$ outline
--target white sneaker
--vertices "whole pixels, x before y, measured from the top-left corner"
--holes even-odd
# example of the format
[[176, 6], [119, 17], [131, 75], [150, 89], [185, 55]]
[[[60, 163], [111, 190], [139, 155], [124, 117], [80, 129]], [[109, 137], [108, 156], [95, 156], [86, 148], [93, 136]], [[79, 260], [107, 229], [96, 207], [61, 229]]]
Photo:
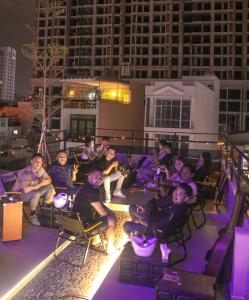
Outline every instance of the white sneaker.
[[122, 192], [123, 191], [114, 191], [113, 196], [116, 197], [123, 199], [127, 198], [126, 197]]
[[38, 219], [36, 215], [32, 215], [31, 217], [30, 215], [30, 221], [32, 225], [39, 226], [41, 225], [39, 220]]
[[106, 194], [108, 193], [105, 194], [105, 198], [104, 202], [106, 203], [110, 203], [111, 201], [111, 194], [110, 193]]
[[160, 244], [160, 248], [162, 257], [162, 261], [164, 262], [168, 262], [169, 260], [169, 256], [171, 252], [171, 249], [166, 246], [168, 245], [164, 244]]

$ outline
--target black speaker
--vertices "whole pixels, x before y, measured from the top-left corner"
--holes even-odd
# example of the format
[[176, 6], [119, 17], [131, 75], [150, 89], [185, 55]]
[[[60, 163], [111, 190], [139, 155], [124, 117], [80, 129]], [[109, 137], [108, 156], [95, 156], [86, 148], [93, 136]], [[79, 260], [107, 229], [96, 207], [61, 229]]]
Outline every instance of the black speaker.
[[58, 228], [58, 224], [57, 224], [54, 216], [53, 207], [49, 206], [42, 206], [39, 212], [38, 213], [38, 218], [41, 224], [41, 226], [53, 228]]
[[156, 300], [215, 300], [215, 286], [216, 278], [214, 277], [202, 274], [173, 269], [165, 268], [162, 277], [156, 286]]

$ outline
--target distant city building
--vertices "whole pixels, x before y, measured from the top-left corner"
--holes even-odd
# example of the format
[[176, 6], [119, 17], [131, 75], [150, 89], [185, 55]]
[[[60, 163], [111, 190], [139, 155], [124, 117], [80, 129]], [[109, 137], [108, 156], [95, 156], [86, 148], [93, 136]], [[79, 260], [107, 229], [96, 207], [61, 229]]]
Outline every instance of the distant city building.
[[3, 136], [4, 134], [11, 135], [17, 135], [24, 134], [24, 135], [30, 132], [31, 132], [32, 125], [34, 120], [34, 116], [32, 112], [32, 109], [31, 102], [25, 101], [19, 101], [16, 106], [8, 106], [0, 107], [0, 116], [1, 120], [0, 131], [0, 135]]
[[[65, 57], [60, 59], [53, 73], [59, 78], [114, 78], [120, 80], [125, 80], [129, 78], [154, 81], [160, 79], [180, 79], [184, 76], [198, 76], [214, 74], [220, 79], [219, 118], [219, 127], [221, 131], [230, 131], [249, 130], [249, 8], [248, 1], [236, 0], [238, 1], [216, 0], [212, 1], [168, 0], [161, 1], [155, 0], [140, 1], [122, 0], [71, 0], [65, 1], [65, 7], [56, 18], [46, 15], [40, 7], [40, 1], [37, 0], [36, 11], [36, 41], [41, 48], [46, 47], [52, 40], [69, 47], [69, 52]], [[38, 78], [42, 76], [41, 69], [34, 60], [33, 77]]]
[[15, 80], [16, 58], [16, 50], [10, 47], [0, 47], [0, 101], [11, 103], [14, 101], [15, 85]]

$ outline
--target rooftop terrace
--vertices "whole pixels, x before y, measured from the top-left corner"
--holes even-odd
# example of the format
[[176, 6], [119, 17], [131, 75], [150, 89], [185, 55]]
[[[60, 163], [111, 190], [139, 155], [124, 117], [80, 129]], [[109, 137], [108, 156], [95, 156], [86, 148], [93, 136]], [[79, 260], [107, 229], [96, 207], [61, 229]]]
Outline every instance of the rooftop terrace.
[[[109, 256], [91, 251], [86, 263], [82, 268], [76, 268], [54, 259], [53, 253], [58, 229], [32, 226], [23, 218], [23, 240], [0, 243], [0, 255], [1, 259], [0, 276], [0, 295], [1, 299], [83, 299], [107, 300], [118, 299], [136, 299], [140, 298], [148, 300], [155, 299], [155, 288], [137, 285], [127, 284], [119, 282], [119, 257], [126, 239], [122, 229], [122, 224], [128, 217], [128, 205], [132, 203], [146, 203], [152, 196], [152, 192], [142, 190], [132, 194], [130, 189], [125, 189], [127, 199], [122, 202], [115, 198], [109, 207], [117, 214], [119, 227], [116, 236], [116, 243], [118, 250], [113, 255]], [[221, 163], [221, 171], [227, 179], [225, 192], [218, 202], [213, 198], [206, 200], [205, 211], [207, 218], [206, 224], [197, 230], [191, 221], [192, 238], [186, 243], [188, 254], [187, 258], [174, 268], [200, 273], [204, 271], [206, 263], [205, 258], [206, 253], [212, 246], [219, 235], [219, 231], [227, 225], [231, 219], [238, 200], [238, 195], [242, 192], [247, 194], [248, 179], [246, 170], [243, 163], [249, 159], [224, 137], [219, 139], [219, 145], [215, 144], [218, 159]], [[244, 236], [244, 240], [238, 241], [239, 234], [235, 235], [235, 243], [232, 258], [226, 263], [234, 268], [230, 280], [216, 287], [217, 299], [228, 299], [249, 294], [248, 288], [240, 275], [243, 263], [248, 262], [248, 254], [241, 251], [241, 243], [248, 244], [247, 209], [248, 205], [247, 198], [243, 197], [244, 204], [239, 224]], [[83, 249], [68, 243], [61, 246], [66, 249], [60, 253], [60, 257], [65, 257], [77, 262], [81, 259]], [[182, 250], [173, 243], [172, 248], [175, 256]], [[197, 222], [201, 220], [201, 214], [196, 212]], [[190, 155], [191, 161], [195, 155]], [[242, 258], [242, 263], [237, 259]], [[195, 149], [194, 153], [199, 153]], [[125, 149], [132, 149], [123, 147]]]

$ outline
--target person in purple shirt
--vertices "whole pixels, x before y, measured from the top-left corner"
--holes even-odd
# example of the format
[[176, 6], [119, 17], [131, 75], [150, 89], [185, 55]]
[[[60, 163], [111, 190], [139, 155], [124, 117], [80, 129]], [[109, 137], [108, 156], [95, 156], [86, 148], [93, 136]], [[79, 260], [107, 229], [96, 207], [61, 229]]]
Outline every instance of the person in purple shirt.
[[56, 155], [56, 161], [51, 164], [48, 170], [48, 172], [52, 179], [52, 182], [55, 188], [57, 193], [62, 192], [69, 194], [67, 195], [76, 194], [80, 188], [73, 185], [76, 180], [79, 166], [75, 164], [72, 167], [68, 162], [68, 158], [67, 154], [65, 150], [59, 150]]

